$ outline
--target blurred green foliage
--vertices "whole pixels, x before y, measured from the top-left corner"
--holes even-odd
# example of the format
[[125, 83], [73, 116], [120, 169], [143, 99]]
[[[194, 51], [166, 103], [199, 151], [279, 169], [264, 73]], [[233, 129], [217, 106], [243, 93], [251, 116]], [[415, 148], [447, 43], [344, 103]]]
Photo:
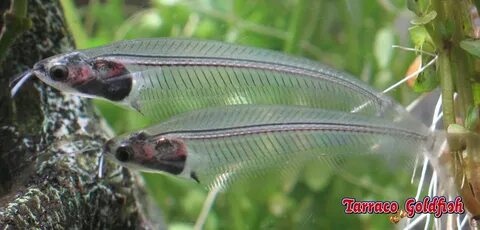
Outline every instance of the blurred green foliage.
[[[408, 30], [410, 17], [404, 0], [344, 0], [340, 1], [322, 0], [163, 0], [142, 1], [96, 0], [74, 2], [70, 0], [62, 0], [70, 28], [75, 37], [78, 48], [94, 47], [120, 40], [142, 37], [191, 37], [218, 40], [277, 50], [314, 59], [354, 74], [377, 89], [384, 89], [404, 76], [408, 66], [414, 59], [413, 53], [392, 49], [393, 44], [409, 45]], [[335, 173], [326, 167], [310, 166], [298, 174], [280, 180], [274, 175], [234, 187], [219, 196], [206, 222], [205, 229], [294, 229], [349, 228], [376, 229], [393, 228], [386, 215], [345, 215], [341, 200], [345, 196], [361, 199], [396, 199], [415, 195], [410, 181], [411, 171], [402, 166], [385, 165], [381, 167], [368, 159], [358, 159], [364, 167], [364, 174]], [[171, 229], [191, 228], [199, 213], [207, 193], [205, 189], [194, 183], [165, 175], [146, 174], [145, 178], [150, 191], [164, 214], [165, 219]], [[121, 133], [147, 126], [149, 122], [135, 112], [116, 107], [102, 101], [96, 101], [97, 107], [116, 131]], [[411, 90], [403, 86], [389, 94], [404, 103], [415, 97]]]

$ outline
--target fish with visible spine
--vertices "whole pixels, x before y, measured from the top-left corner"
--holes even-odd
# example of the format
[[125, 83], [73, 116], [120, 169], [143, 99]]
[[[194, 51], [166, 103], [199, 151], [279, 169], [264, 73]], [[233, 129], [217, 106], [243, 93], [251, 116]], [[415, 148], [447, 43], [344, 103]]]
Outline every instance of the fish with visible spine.
[[12, 90], [12, 96], [16, 93], [23, 82], [34, 75], [47, 84], [61, 91], [93, 98], [100, 98], [135, 109], [153, 121], [159, 121], [182, 112], [214, 106], [243, 104], [282, 105], [295, 105], [356, 113], [383, 117], [390, 120], [409, 118], [406, 111], [399, 105], [386, 96], [351, 76], [309, 59], [289, 56], [279, 52], [214, 41], [163, 38], [121, 41], [109, 45], [64, 53], [40, 61], [30, 70], [23, 74], [19, 83]]
[[[138, 131], [121, 135], [110, 140], [104, 145], [104, 151], [107, 157], [130, 169], [149, 172], [166, 173], [192, 179], [210, 188], [226, 188], [237, 180], [260, 176], [270, 170], [291, 170], [298, 171], [308, 163], [325, 163], [333, 169], [341, 168], [343, 160], [358, 156], [372, 156], [401, 169], [420, 154], [430, 151], [436, 145], [434, 137], [426, 127], [419, 123], [411, 123], [393, 122], [379, 118], [343, 112], [294, 106], [248, 105], [236, 105], [197, 110], [181, 114], [157, 125]], [[368, 160], [357, 164], [369, 164]]]

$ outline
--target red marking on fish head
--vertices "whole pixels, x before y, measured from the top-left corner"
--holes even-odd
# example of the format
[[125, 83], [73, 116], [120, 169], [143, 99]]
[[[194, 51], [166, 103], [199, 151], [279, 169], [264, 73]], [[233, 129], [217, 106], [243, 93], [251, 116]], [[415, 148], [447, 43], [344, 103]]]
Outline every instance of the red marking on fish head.
[[122, 63], [118, 62], [111, 61], [109, 60], [98, 59], [93, 62], [93, 68], [96, 72], [97, 73], [97, 77], [101, 79], [106, 79], [124, 76], [124, 75], [128, 74], [128, 70], [126, 68]]
[[77, 52], [72, 52], [70, 53], [62, 54], [51, 57], [38, 62], [35, 64], [34, 69], [35, 74], [42, 80], [50, 84], [55, 87], [56, 86], [65, 88], [66, 87], [71, 87], [75, 85], [89, 80], [95, 77], [90, 65], [87, 57], [81, 53]]
[[157, 159], [162, 160], [174, 160], [172, 161], [185, 160], [187, 157], [187, 151], [186, 147], [184, 143], [181, 139], [173, 138], [167, 138], [161, 137], [163, 138], [158, 139], [156, 143], [155, 149], [157, 150]]
[[77, 62], [74, 64], [68, 65], [69, 72], [71, 73], [69, 81], [74, 85], [81, 85], [93, 80], [101, 81], [117, 77], [125, 76], [128, 72], [125, 66], [121, 63], [107, 60], [97, 59], [89, 63], [85, 62]]
[[152, 159], [154, 157], [155, 151], [154, 146], [150, 144], [145, 144], [142, 146], [143, 154], [144, 158], [147, 160]]
[[69, 72], [69, 77], [68, 81], [72, 86], [79, 85], [83, 84], [94, 79], [95, 75], [93, 71], [90, 67], [89, 65], [83, 64], [81, 65], [70, 65], [68, 66]]
[[187, 153], [186, 150], [185, 145], [182, 140], [178, 139], [158, 138], [153, 137], [145, 133], [141, 132], [131, 135], [128, 139], [121, 141], [120, 146], [115, 151], [115, 156], [118, 161], [127, 165], [133, 166], [140, 170], [157, 171], [162, 171], [177, 175], [184, 171], [185, 167]]
[[95, 60], [90, 60], [88, 65], [82, 65], [78, 66], [76, 72], [78, 76], [74, 78], [78, 81], [74, 85], [79, 92], [89, 95], [93, 95], [113, 101], [121, 101], [129, 95], [132, 88], [132, 78], [125, 66], [121, 63], [102, 59], [93, 59]]
[[140, 162], [140, 163], [154, 160], [154, 157], [156, 153], [155, 146], [155, 144], [148, 141], [148, 135], [143, 132], [140, 132], [133, 135], [129, 138], [130, 144], [131, 146], [134, 151], [134, 155], [133, 157], [135, 162]]
[[178, 148], [176, 152], [177, 157], [185, 159], [187, 156], [187, 150], [186, 145], [183, 143], [184, 142], [178, 139], [175, 139], [177, 140], [173, 140], [177, 142], [177, 144]]
[[113, 101], [120, 101], [128, 97], [132, 89], [132, 78], [125, 65], [119, 62], [95, 58], [91, 58], [80, 52], [73, 52], [65, 54], [59, 55], [45, 59], [35, 64], [33, 72], [37, 77], [46, 83], [60, 90], [75, 93], [80, 93], [92, 97], [98, 97]]

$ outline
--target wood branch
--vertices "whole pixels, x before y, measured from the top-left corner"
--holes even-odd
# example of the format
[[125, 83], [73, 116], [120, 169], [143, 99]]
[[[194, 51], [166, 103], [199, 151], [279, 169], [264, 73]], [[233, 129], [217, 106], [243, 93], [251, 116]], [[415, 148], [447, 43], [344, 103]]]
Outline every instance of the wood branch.
[[[31, 28], [19, 36], [8, 49], [4, 60], [0, 65], [0, 229], [19, 229], [30, 228], [53, 229], [144, 228], [159, 228], [159, 225], [153, 226], [144, 218], [143, 209], [135, 194], [141, 194], [141, 199], [145, 197], [142, 189], [128, 171], [109, 163], [105, 164], [104, 178], [98, 178], [98, 161], [101, 154], [101, 147], [108, 135], [108, 129], [104, 128], [88, 100], [74, 96], [64, 95], [35, 79], [30, 81], [22, 88], [14, 99], [9, 98], [9, 78], [25, 70], [41, 59], [73, 49], [73, 42], [66, 26], [60, 4], [57, 0], [29, 0], [27, 17], [31, 20]], [[10, 6], [2, 2], [0, 6], [0, 13], [5, 14]]]

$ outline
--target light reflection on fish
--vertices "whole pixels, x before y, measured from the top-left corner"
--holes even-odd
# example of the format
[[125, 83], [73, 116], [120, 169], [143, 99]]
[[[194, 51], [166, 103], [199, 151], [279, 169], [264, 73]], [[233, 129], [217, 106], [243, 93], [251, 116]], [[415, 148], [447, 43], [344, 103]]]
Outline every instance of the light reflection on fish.
[[[434, 144], [428, 129], [419, 123], [408, 126], [378, 118], [349, 113], [293, 106], [238, 105], [197, 110], [175, 116], [167, 121], [140, 131], [119, 136], [107, 142], [104, 149], [106, 155], [128, 168], [143, 171], [167, 173], [193, 179], [210, 188], [215, 187], [224, 188], [239, 179], [261, 176], [270, 170], [280, 169], [280, 171], [299, 170], [307, 164], [312, 162], [325, 163], [333, 169], [341, 168], [343, 160], [358, 156], [374, 156], [400, 168], [420, 154], [431, 149]], [[370, 164], [365, 161], [357, 164]]]

